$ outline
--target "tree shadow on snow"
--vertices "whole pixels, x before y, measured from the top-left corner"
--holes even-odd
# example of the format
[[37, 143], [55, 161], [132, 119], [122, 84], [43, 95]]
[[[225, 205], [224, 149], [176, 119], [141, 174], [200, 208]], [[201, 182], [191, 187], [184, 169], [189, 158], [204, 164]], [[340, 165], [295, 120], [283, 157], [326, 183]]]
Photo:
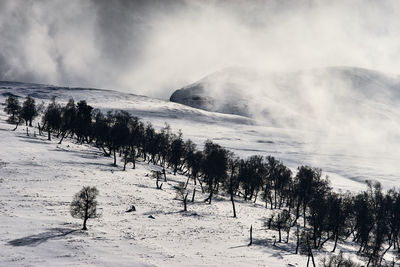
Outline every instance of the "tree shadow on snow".
[[48, 241], [49, 240], [60, 239], [64, 237], [77, 231], [79, 231], [77, 229], [63, 228], [51, 228], [53, 229], [49, 229], [49, 231], [34, 235], [31, 235], [24, 237], [12, 240], [8, 242], [9, 245], [18, 247], [21, 246], [30, 246], [34, 247], [40, 245], [40, 244]]
[[278, 258], [283, 258], [284, 255], [292, 255], [294, 254], [296, 245], [292, 242], [286, 243], [286, 242], [282, 240], [282, 242], [276, 242], [275, 246], [274, 244], [273, 246], [273, 239], [271, 238], [253, 238], [253, 244], [258, 246], [267, 247], [269, 251], [273, 250], [275, 252], [271, 255]]
[[62, 147], [58, 147], [55, 149], [51, 149], [48, 151], [57, 152], [64, 152], [71, 153], [72, 155], [87, 159], [96, 159], [100, 158], [105, 157], [103, 153], [98, 151], [94, 151], [86, 150], [84, 151], [76, 149], [69, 148], [71, 149], [66, 149]]
[[88, 165], [100, 167], [106, 167], [103, 169], [99, 169], [103, 171], [108, 171], [110, 170], [109, 167], [114, 167], [110, 164], [106, 164], [98, 162], [89, 162], [81, 161], [83, 162], [77, 161], [62, 161], [59, 163], [63, 164], [72, 165], [74, 166], [79, 165]]
[[177, 211], [168, 211], [168, 212], [160, 210], [155, 210], [151, 211], [143, 212], [142, 214], [146, 216], [149, 215], [161, 215], [159, 214], [166, 215], [170, 215], [179, 214], [185, 217], [203, 217], [207, 215], [207, 214], [200, 213], [195, 211], [185, 211], [181, 210]]
[[284, 254], [285, 255], [293, 255], [295, 250], [295, 246], [294, 244], [282, 242], [280, 243], [277, 242], [276, 245], [273, 245], [274, 241], [272, 238], [253, 238], [253, 241], [251, 246], [248, 246], [248, 244], [246, 244], [235, 246], [229, 247], [229, 249], [233, 249], [249, 247], [254, 247], [252, 246], [261, 247], [268, 248], [268, 252], [272, 252], [272, 256], [278, 258], [283, 259]]
[[31, 137], [23, 136], [18, 137], [23, 140], [22, 141], [29, 143], [38, 144], [46, 144], [50, 142], [39, 139]]

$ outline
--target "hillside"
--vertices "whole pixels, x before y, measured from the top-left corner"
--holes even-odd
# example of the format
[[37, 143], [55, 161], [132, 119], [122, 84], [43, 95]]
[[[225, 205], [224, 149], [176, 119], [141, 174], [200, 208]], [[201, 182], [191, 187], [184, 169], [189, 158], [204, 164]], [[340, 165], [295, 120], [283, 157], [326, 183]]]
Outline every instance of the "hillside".
[[[272, 213], [262, 202], [237, 200], [238, 219], [232, 218], [231, 204], [228, 197], [222, 193], [215, 196], [215, 201], [210, 205], [203, 202], [208, 194], [202, 194], [198, 184], [189, 183], [189, 191], [197, 190], [195, 201], [189, 204], [188, 212], [182, 212], [182, 201], [176, 199], [175, 188], [179, 182], [186, 182], [186, 176], [172, 174], [171, 170], [167, 170], [167, 179], [162, 190], [157, 190], [150, 171], [160, 168], [140, 161], [136, 169], [123, 171], [121, 166], [115, 167], [111, 165], [112, 159], [104, 156], [101, 150], [90, 145], [78, 145], [74, 140], [68, 139], [61, 145], [57, 144], [57, 138], [47, 142], [46, 137], [37, 135], [37, 129], [31, 128], [28, 137], [23, 126], [13, 133], [13, 126], [5, 123], [6, 115], [0, 111], [0, 172], [1, 176], [0, 202], [1, 256], [5, 265], [30, 265], [52, 266], [56, 261], [58, 265], [91, 266], [140, 266], [144, 265], [185, 266], [188, 262], [192, 265], [231, 265], [304, 266], [307, 258], [293, 254], [293, 246], [284, 243], [274, 244], [276, 232], [266, 229], [265, 223]], [[356, 192], [365, 188], [363, 179], [373, 177], [377, 173], [381, 174], [379, 178], [386, 188], [397, 184], [396, 173], [384, 168], [376, 158], [357, 155], [358, 150], [352, 154], [335, 154], [333, 149], [329, 155], [309, 148], [322, 132], [318, 130], [313, 132], [300, 129], [262, 126], [260, 122], [240, 116], [222, 114], [198, 110], [165, 101], [104, 90], [54, 87], [42, 85], [4, 83], [2, 97], [12, 94], [20, 96], [34, 95], [37, 101], [48, 101], [54, 94], [60, 102], [70, 98], [81, 99], [92, 99], [91, 106], [105, 110], [116, 108], [111, 104], [119, 102], [112, 97], [123, 98], [118, 107], [140, 116], [160, 128], [166, 120], [175, 129], [181, 128], [185, 138], [191, 138], [201, 147], [205, 139], [209, 138], [243, 157], [256, 154], [277, 156], [294, 171], [297, 166], [307, 164], [322, 168], [330, 177], [334, 188]], [[81, 221], [69, 217], [69, 204], [73, 195], [84, 185], [96, 186], [100, 190], [99, 203], [101, 218], [89, 220], [89, 232], [78, 231]], [[356, 247], [347, 242], [340, 243], [338, 249], [354, 256]], [[334, 245], [328, 241], [326, 249], [315, 254], [318, 262]], [[252, 226], [254, 242], [251, 248], [247, 246], [250, 225]], [[125, 212], [132, 204], [138, 209], [132, 213]], [[348, 140], [344, 140], [336, 145], [347, 145]], [[294, 243], [294, 236], [291, 232], [290, 244]], [[324, 161], [331, 167], [320, 166]], [[386, 164], [392, 164], [386, 157]]]
[[30, 96], [40, 101], [48, 101], [54, 97], [58, 101], [67, 102], [70, 97], [76, 100], [85, 100], [97, 108], [106, 109], [118, 109], [122, 108], [128, 110], [133, 113], [142, 118], [149, 117], [176, 119], [178, 120], [187, 118], [196, 121], [214, 123], [212, 122], [232, 121], [247, 124], [252, 123], [251, 120], [242, 117], [206, 112], [188, 107], [183, 105], [158, 99], [110, 90], [90, 88], [76, 88], [37, 84], [0, 81], [0, 95], [4, 98], [11, 94], [21, 97]]
[[[262, 132], [272, 142], [268, 144], [269, 152], [280, 157], [285, 161], [293, 162], [301, 158], [308, 164], [321, 166], [325, 170], [343, 175], [354, 180], [376, 179], [387, 182], [392, 186], [397, 186], [397, 170], [393, 167], [400, 156], [398, 142], [400, 138], [400, 77], [371, 70], [353, 67], [331, 67], [294, 72], [266, 73], [246, 68], [229, 68], [212, 74], [194, 83], [174, 92], [170, 100], [207, 110], [243, 115], [254, 119], [260, 125], [269, 127]], [[247, 143], [252, 151], [264, 151], [264, 144], [253, 145]], [[277, 132], [286, 136], [277, 140], [273, 137]], [[284, 148], [289, 145], [294, 150], [288, 151]], [[273, 144], [280, 141], [282, 145], [278, 147]]]
[[[36, 102], [46, 101], [55, 96], [57, 101], [66, 102], [71, 96], [76, 100], [86, 99], [90, 105], [103, 110], [118, 109], [124, 109], [146, 121], [152, 123], [156, 129], [162, 128], [167, 121], [174, 131], [181, 129], [185, 138], [190, 138], [201, 148], [206, 140], [210, 139], [233, 151], [239, 156], [244, 157], [256, 154], [265, 155], [272, 155], [280, 159], [294, 170], [300, 165], [305, 164], [322, 168], [330, 177], [334, 186], [339, 188], [356, 190], [364, 186], [365, 179], [376, 179], [383, 182], [386, 189], [397, 185], [397, 178], [400, 173], [398, 169], [394, 168], [398, 159], [398, 151], [392, 143], [390, 149], [386, 149], [389, 138], [382, 139], [378, 126], [376, 132], [360, 135], [353, 131], [354, 127], [361, 127], [361, 124], [352, 124], [343, 129], [358, 136], [356, 140], [346, 132], [335, 133], [332, 129], [340, 128], [329, 121], [331, 128], [299, 129], [292, 126], [274, 126], [264, 121], [240, 116], [206, 111], [167, 101], [108, 90], [81, 88], [73, 88], [44, 85], [9, 82], [0, 82], [0, 103], [4, 103], [7, 94], [15, 94], [22, 98], [28, 95], [36, 96]], [[380, 109], [389, 109], [386, 105]], [[388, 132], [393, 135], [397, 132]]]
[[329, 118], [337, 124], [345, 117], [358, 118], [364, 119], [366, 113], [371, 119], [387, 118], [387, 108], [397, 112], [397, 107], [400, 101], [400, 77], [389, 75], [372, 70], [352, 67], [330, 67], [294, 72], [287, 72], [267, 73], [257, 70], [242, 68], [228, 68], [209, 75], [198, 81], [175, 91], [170, 97], [171, 101], [210, 111], [240, 115], [255, 118], [272, 125], [281, 126], [309, 127], [310, 122], [321, 124], [321, 120]]
[[[203, 202], [205, 196], [197, 184], [197, 195], [194, 203], [189, 203], [187, 213], [182, 212], [182, 201], [175, 199], [174, 187], [178, 181], [186, 181], [186, 177], [167, 173], [168, 182], [164, 184], [163, 190], [156, 190], [154, 179], [150, 177], [151, 170], [158, 167], [139, 162], [135, 170], [129, 169], [124, 172], [121, 167], [111, 167], [112, 159], [103, 156], [99, 149], [86, 145], [78, 145], [67, 139], [62, 145], [58, 145], [56, 139], [49, 143], [44, 136], [27, 136], [22, 127], [15, 132], [11, 132], [12, 126], [4, 122], [5, 116], [0, 114], [0, 213], [0, 257], [2, 266], [185, 266], [189, 264], [197, 266], [219, 266], [223, 265], [238, 266], [249, 265], [288, 266], [289, 263], [304, 266], [306, 258], [284, 251], [291, 249], [283, 244], [283, 249], [272, 246], [274, 232], [265, 230], [263, 219], [269, 214], [262, 203], [256, 205], [239, 201], [237, 205], [238, 219], [232, 218], [230, 202], [220, 195], [211, 206]], [[69, 205], [73, 195], [84, 185], [96, 186], [99, 190], [99, 210], [101, 218], [88, 220], [89, 232], [80, 231], [81, 220], [73, 219], [69, 213]], [[255, 245], [247, 247], [249, 226], [253, 224]], [[137, 211], [132, 213], [125, 212], [131, 205], [135, 205]], [[193, 183], [189, 183], [189, 190], [193, 189]]]

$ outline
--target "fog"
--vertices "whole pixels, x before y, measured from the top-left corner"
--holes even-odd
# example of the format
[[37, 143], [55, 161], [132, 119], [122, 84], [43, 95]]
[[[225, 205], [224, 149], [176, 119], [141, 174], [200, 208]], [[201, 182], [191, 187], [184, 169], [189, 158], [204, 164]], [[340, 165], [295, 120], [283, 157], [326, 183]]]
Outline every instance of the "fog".
[[[305, 144], [304, 149], [320, 156], [325, 153], [329, 162], [339, 155], [351, 156], [358, 155], [357, 163], [366, 159], [365, 166], [387, 163], [393, 168], [393, 160], [400, 159], [398, 151], [400, 123], [398, 118], [400, 102], [398, 74], [400, 67], [400, 1], [343, 0], [339, 1], [298, 0], [232, 1], [149, 0], [137, 1], [100, 0], [40, 1], [6, 0], [0, 2], [0, 79], [70, 86], [105, 88], [166, 99], [177, 89], [197, 81], [210, 74], [229, 68], [256, 70], [250, 76], [230, 75], [214, 80], [209, 84], [210, 94], [219, 99], [229, 98], [234, 95], [246, 96], [252, 116], [266, 125], [305, 130], [292, 139]], [[325, 67], [340, 66], [348, 74], [341, 76]], [[354, 67], [380, 71], [359, 75]], [[235, 94], [231, 93], [232, 84], [237, 85]], [[327, 164], [319, 161], [320, 167]]]
[[400, 3], [396, 1], [313, 1], [309, 0], [291, 1], [243, 1], [192, 1], [188, 0], [166, 1], [109, 1], [105, 0], [39, 1], [8, 0], [0, 2], [0, 79], [77, 86], [100, 87], [167, 99], [174, 90], [197, 80], [210, 73], [230, 66], [251, 67], [271, 71], [288, 71], [331, 66], [354, 66], [374, 69], [396, 74], [400, 68], [399, 52], [400, 22], [399, 18]]

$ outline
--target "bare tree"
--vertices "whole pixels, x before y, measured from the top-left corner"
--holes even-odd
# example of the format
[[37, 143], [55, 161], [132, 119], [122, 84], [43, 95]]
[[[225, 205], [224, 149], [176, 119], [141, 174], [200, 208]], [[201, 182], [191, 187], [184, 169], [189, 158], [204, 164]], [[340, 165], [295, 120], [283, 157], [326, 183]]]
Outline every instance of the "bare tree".
[[176, 191], [176, 198], [182, 200], [184, 205], [184, 211], [187, 211], [187, 199], [188, 193], [185, 187], [185, 183], [183, 182], [179, 182], [178, 186], [175, 187]]
[[87, 230], [86, 223], [89, 218], [96, 218], [100, 216], [97, 213], [97, 203], [96, 198], [99, 192], [96, 187], [85, 186], [77, 193], [76, 193], [70, 206], [70, 212], [73, 218], [78, 218], [83, 219], [83, 226], [82, 230]]

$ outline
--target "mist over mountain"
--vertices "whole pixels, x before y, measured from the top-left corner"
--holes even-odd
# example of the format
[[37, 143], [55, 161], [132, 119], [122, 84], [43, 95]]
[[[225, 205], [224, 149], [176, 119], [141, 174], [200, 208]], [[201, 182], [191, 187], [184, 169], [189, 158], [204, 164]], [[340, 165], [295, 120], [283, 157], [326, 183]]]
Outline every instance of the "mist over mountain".
[[329, 120], [329, 124], [343, 124], [350, 118], [377, 120], [390, 118], [388, 111], [395, 112], [400, 101], [400, 77], [386, 74], [372, 70], [354, 67], [329, 67], [293, 72], [263, 72], [255, 69], [237, 68], [228, 68], [207, 76], [200, 80], [175, 91], [170, 97], [171, 101], [206, 110], [239, 115], [260, 119], [275, 125], [285, 126], [300, 126], [312, 121], [321, 125]]
[[0, 266], [7, 266], [277, 266], [340, 266], [400, 266], [400, 167], [400, 0], [98, 0], [0, 0]]
[[5, 0], [0, 2], [0, 80], [20, 81], [71, 86], [106, 88], [167, 99], [176, 89], [181, 88], [208, 74], [230, 66], [253, 67], [262, 69], [266, 72], [286, 72], [330, 66], [355, 66], [396, 73], [400, 69], [398, 48], [400, 23], [398, 19], [400, 12], [400, 3], [394, 0], [374, 1], [351, 0], [325, 1], [304, 0], [296, 1], [266, 0], [244, 1], [239, 0], [229, 1], [152, 0], [148, 1], [109, 0], [67, 1], [56, 0], [22, 1]]
[[318, 162], [326, 155], [338, 155], [329, 162], [337, 161], [340, 154], [350, 162], [363, 168], [377, 164], [378, 168], [394, 171], [393, 160], [400, 158], [399, 148], [400, 134], [400, 77], [372, 70], [354, 67], [329, 67], [293, 72], [264, 72], [252, 69], [234, 68], [225, 69], [210, 75], [173, 93], [170, 100], [202, 109], [233, 114], [238, 114], [250, 117], [262, 125], [279, 129], [292, 131], [291, 138], [304, 144], [304, 150], [313, 155], [313, 161]]

